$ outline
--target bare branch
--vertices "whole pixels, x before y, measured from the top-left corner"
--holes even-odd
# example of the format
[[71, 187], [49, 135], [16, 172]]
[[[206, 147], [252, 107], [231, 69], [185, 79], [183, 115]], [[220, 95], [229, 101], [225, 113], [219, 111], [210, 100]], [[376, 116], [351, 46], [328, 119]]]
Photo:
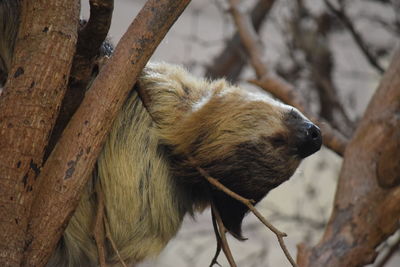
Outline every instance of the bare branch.
[[[334, 82], [332, 75], [334, 68], [334, 64], [333, 55], [329, 43], [329, 37], [332, 27], [332, 15], [325, 12], [317, 16], [312, 14], [307, 8], [302, 1], [296, 1], [296, 6], [288, 22], [290, 33], [291, 33], [287, 39], [288, 52], [294, 64], [287, 74], [281, 66], [280, 72], [290, 77], [290, 72], [297, 76], [300, 70], [307, 68], [310, 70], [309, 78], [314, 86], [310, 86], [317, 92], [320, 102], [319, 116], [330, 122], [332, 126], [340, 130], [346, 137], [350, 137], [354, 131], [355, 125], [349, 118], [339, 98], [337, 87]], [[300, 60], [294, 55], [296, 51], [301, 51], [304, 56], [304, 60]], [[312, 26], [308, 23], [303, 23], [307, 21], [313, 22]]]
[[251, 63], [258, 77], [259, 81], [252, 81], [284, 102], [293, 105], [303, 112], [308, 117], [320, 126], [322, 130], [324, 143], [325, 145], [340, 155], [343, 155], [347, 143], [347, 139], [340, 133], [336, 131], [326, 122], [321, 120], [307, 109], [304, 101], [294, 88], [278, 77], [268, 73], [268, 70], [266, 66], [262, 61], [263, 53], [258, 37], [254, 30], [243, 15], [240, 12], [237, 7], [237, 0], [230, 0], [231, 6], [231, 11], [246, 51], [249, 54]]
[[104, 248], [105, 242], [104, 221], [105, 217], [104, 210], [105, 212], [104, 200], [104, 196], [101, 190], [99, 190], [99, 184], [97, 184], [96, 187], [97, 206], [97, 210], [94, 222], [93, 231], [93, 236], [95, 240], [97, 247], [98, 251], [98, 255], [100, 267], [106, 267], [106, 265], [105, 246]]
[[[238, 32], [236, 32], [231, 39], [226, 42], [225, 49], [216, 57], [214, 59], [212, 63], [208, 65], [205, 71], [205, 76], [211, 79], [215, 79], [219, 78], [224, 77], [232, 83], [236, 82], [244, 66], [246, 65], [247, 61], [243, 55], [244, 53], [242, 43]], [[253, 8], [250, 13], [251, 22], [256, 32], [260, 30], [262, 23], [264, 22], [273, 6], [276, 0], [258, 0]]]
[[400, 237], [398, 238], [397, 238], [396, 242], [392, 245], [391, 246], [386, 254], [375, 266], [376, 267], [384, 267], [395, 253], [399, 251], [400, 247]]
[[335, 8], [333, 4], [328, 0], [324, 0], [325, 3], [329, 10], [337, 16], [343, 23], [347, 28], [351, 34], [355, 42], [358, 46], [368, 61], [378, 72], [382, 74], [384, 72], [384, 68], [380, 65], [376, 57], [371, 53], [369, 48], [365, 41], [362, 37], [360, 33], [356, 30], [350, 18], [346, 14], [341, 1], [339, 1], [341, 8], [339, 9]]
[[[217, 245], [216, 251], [214, 256], [210, 264], [210, 267], [214, 266], [216, 264], [219, 266], [221, 266], [218, 262], [217, 260], [221, 250], [222, 242], [219, 232], [218, 227], [216, 220], [215, 215], [212, 209], [211, 208], [212, 222], [213, 228], [216, 239]], [[213, 206], [213, 203], [212, 204]]]
[[125, 100], [137, 77], [153, 52], [177, 18], [188, 4], [190, 0], [182, 1], [167, 0], [163, 1], [149, 0], [139, 13], [122, 38], [109, 62], [103, 67], [87, 93], [81, 105], [72, 118], [55, 148], [44, 166], [39, 179], [40, 183], [34, 204], [29, 231], [32, 240], [27, 249], [27, 258], [26, 265], [33, 266], [41, 266], [45, 264], [53, 249], [56, 245], [69, 219], [78, 203], [80, 194], [89, 177], [115, 116]]
[[106, 230], [106, 236], [110, 243], [120, 263], [123, 267], [128, 267], [128, 266], [125, 262], [120, 254], [118, 249], [112, 237], [109, 224], [106, 218], [105, 217], [104, 222]]
[[242, 42], [245, 48], [246, 53], [250, 56], [250, 61], [258, 77], [260, 78], [267, 75], [268, 70], [262, 60], [263, 50], [261, 43], [256, 32], [249, 21], [248, 16], [244, 16], [240, 11], [237, 6], [238, 2], [237, 0], [229, 0], [231, 6], [230, 10], [234, 20], [240, 36]]
[[[212, 177], [203, 169], [197, 166], [196, 167], [197, 171], [212, 185], [226, 194], [247, 206], [252, 213], [267, 227], [275, 234], [282, 249], [285, 255], [293, 267], [297, 267], [296, 263], [291, 256], [284, 242], [283, 237], [285, 237], [288, 235], [285, 233], [280, 231], [265, 219], [254, 206], [254, 200], [248, 199], [241, 196], [232, 191], [219, 182], [218, 180]], [[195, 162], [193, 159], [189, 159], [194, 163]]]
[[[217, 208], [215, 206], [213, 202], [211, 205], [213, 216], [218, 226], [218, 232], [220, 239], [220, 245], [231, 267], [237, 267], [228, 244], [226, 237], [226, 233], [227, 231], [223, 223], [220, 215]], [[216, 257], [214, 257], [213, 261], [214, 263], [214, 258], [216, 261]], [[215, 255], [218, 256], [218, 254]]]
[[78, 33], [77, 48], [73, 61], [67, 89], [60, 110], [59, 114], [47, 147], [46, 146], [45, 160], [47, 159], [57, 142], [69, 121], [81, 103], [84, 97], [89, 83], [94, 78], [93, 71], [94, 67], [100, 68], [98, 61], [101, 56], [101, 47], [107, 36], [111, 23], [113, 8], [113, 0], [90, 0], [90, 16], [89, 20]]

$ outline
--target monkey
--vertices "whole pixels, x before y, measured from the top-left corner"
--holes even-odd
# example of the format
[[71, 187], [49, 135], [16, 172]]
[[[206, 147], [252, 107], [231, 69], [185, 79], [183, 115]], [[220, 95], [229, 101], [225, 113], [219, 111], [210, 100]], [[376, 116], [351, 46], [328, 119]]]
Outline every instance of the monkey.
[[[179, 230], [184, 216], [201, 212], [212, 204], [218, 211], [225, 227], [235, 238], [242, 239], [242, 222], [248, 211], [247, 207], [209, 184], [195, 167], [200, 167], [232, 191], [257, 203], [263, 199], [268, 193], [291, 177], [303, 159], [318, 151], [322, 144], [322, 136], [319, 128], [295, 108], [279, 102], [261, 92], [249, 92], [222, 79], [212, 81], [195, 77], [182, 67], [161, 62], [147, 64], [118, 114], [96, 163], [93, 173], [82, 194], [80, 202], [72, 217], [47, 266], [97, 266], [99, 262], [98, 248], [93, 236], [93, 227], [97, 210], [99, 192], [104, 198], [104, 227], [108, 230], [110, 238], [106, 239], [104, 245], [107, 264], [118, 265], [121, 259], [128, 264], [136, 264], [147, 258], [158, 255]], [[144, 102], [139, 92], [144, 92], [148, 101]], [[1, 8], [9, 0], [0, 0]]]

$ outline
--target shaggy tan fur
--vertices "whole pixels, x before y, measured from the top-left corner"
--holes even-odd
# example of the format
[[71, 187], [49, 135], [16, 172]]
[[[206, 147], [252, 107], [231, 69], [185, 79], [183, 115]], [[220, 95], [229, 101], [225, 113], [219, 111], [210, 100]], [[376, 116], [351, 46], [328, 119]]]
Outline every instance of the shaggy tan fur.
[[[184, 200], [184, 196], [178, 197], [180, 190], [178, 190], [168, 168], [168, 162], [164, 154], [157, 151], [158, 139], [155, 133], [154, 124], [134, 92], [124, 107], [116, 121], [98, 161], [98, 181], [105, 198], [106, 218], [110, 227], [112, 237], [117, 246], [122, 258], [129, 262], [137, 262], [148, 256], [157, 255], [178, 230], [185, 211], [184, 202], [178, 204], [177, 200]], [[64, 235], [65, 246], [68, 251], [70, 266], [87, 266], [87, 260], [82, 262], [81, 258], [88, 257], [90, 262], [96, 262], [98, 258], [97, 253], [97, 248], [91, 236], [96, 207], [93, 191], [84, 195]], [[111, 257], [111, 262], [117, 261], [112, 249], [108, 246], [108, 253]]]

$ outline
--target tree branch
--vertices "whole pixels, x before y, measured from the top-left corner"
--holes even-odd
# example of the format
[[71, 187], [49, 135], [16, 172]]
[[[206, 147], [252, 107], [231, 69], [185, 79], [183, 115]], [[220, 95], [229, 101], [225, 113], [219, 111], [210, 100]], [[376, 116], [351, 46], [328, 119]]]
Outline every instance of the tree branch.
[[[350, 137], [354, 131], [355, 127], [354, 123], [349, 118], [343, 106], [337, 93], [337, 89], [332, 77], [334, 66], [333, 55], [329, 43], [329, 37], [332, 27], [332, 16], [325, 12], [317, 16], [312, 14], [304, 4], [303, 1], [296, 1], [295, 8], [288, 22], [291, 37], [288, 38], [288, 50], [292, 60], [295, 65], [292, 69], [299, 70], [306, 68], [310, 70], [309, 78], [312, 82], [312, 87], [318, 95], [320, 103], [319, 116], [327, 120], [334, 127], [340, 130], [346, 137]], [[304, 60], [300, 60], [293, 55], [300, 50], [304, 56]], [[304, 23], [310, 21], [314, 23], [311, 27], [310, 23]], [[282, 68], [281, 72], [285, 73]]]
[[87, 58], [91, 58], [97, 55], [100, 48], [107, 36], [111, 23], [112, 16], [114, 4], [114, 0], [90, 0], [90, 16], [88, 21], [79, 33], [79, 36], [77, 44], [77, 54]]
[[37, 191], [32, 213], [29, 231], [30, 239], [28, 243], [26, 265], [31, 266], [41, 266], [46, 263], [65, 228], [67, 223], [78, 203], [81, 192], [89, 177], [115, 116], [124, 102], [138, 75], [150, 57], [169, 29], [182, 12], [190, 0], [181, 1], [167, 0], [161, 1], [149, 0], [139, 13], [122, 38], [109, 62], [104, 66], [88, 91], [81, 105], [70, 121], [58, 143], [48, 159], [39, 177], [40, 187]]
[[[211, 79], [215, 79], [219, 78], [224, 77], [232, 83], [236, 82], [243, 68], [247, 63], [246, 59], [243, 55], [244, 52], [241, 40], [238, 32], [236, 32], [231, 39], [227, 41], [224, 49], [219, 55], [214, 58], [212, 63], [207, 66], [205, 72], [205, 76]], [[256, 32], [258, 32], [273, 6], [276, 0], [259, 0], [254, 6], [250, 13], [251, 22]]]
[[[331, 4], [329, 0], [324, 0], [325, 3], [329, 10], [337, 16], [343, 23], [346, 26], [354, 40], [366, 58], [369, 63], [380, 73], [383, 74], [384, 70], [384, 69], [379, 63], [375, 56], [371, 53], [369, 48], [365, 41], [362, 37], [360, 33], [356, 30], [351, 20], [347, 15], [342, 5], [341, 3], [341, 5], [341, 9], [338, 9], [334, 7], [332, 3]], [[339, 3], [340, 3], [342, 2], [340, 0]]]
[[400, 169], [398, 162], [400, 155], [400, 119], [398, 115], [400, 111], [400, 48], [393, 57], [392, 62], [384, 76], [378, 89], [375, 93], [346, 151], [334, 202], [334, 209], [322, 239], [315, 247], [308, 248], [304, 245], [299, 246], [298, 262], [301, 267], [319, 266], [362, 266], [373, 262], [377, 255], [375, 248], [398, 229], [400, 217], [400, 181], [399, 177]]
[[263, 62], [263, 49], [259, 38], [256, 32], [252, 26], [247, 16], [242, 14], [237, 6], [239, 1], [235, 0], [229, 0], [230, 4], [230, 10], [239, 34], [241, 41], [245, 48], [246, 53], [250, 57], [250, 61], [256, 74], [258, 78], [264, 77], [269, 72], [266, 66]]
[[[285, 237], [288, 235], [285, 233], [280, 231], [265, 219], [265, 217], [261, 215], [261, 213], [253, 206], [254, 200], [248, 199], [241, 196], [232, 191], [219, 182], [216, 178], [211, 177], [205, 170], [195, 165], [195, 161], [191, 158], [190, 160], [202, 176], [212, 185], [218, 189], [222, 191], [234, 199], [240, 202], [249, 208], [250, 211], [268, 228], [275, 234], [282, 249], [285, 255], [293, 267], [297, 267], [296, 263], [291, 256], [284, 242], [283, 237]], [[230, 265], [233, 266], [235, 265]]]
[[98, 258], [100, 267], [107, 267], [106, 260], [105, 237], [105, 211], [104, 196], [99, 184], [96, 184], [96, 190], [95, 190], [97, 202], [97, 209], [93, 227], [93, 239], [95, 240], [97, 248], [98, 254]]
[[376, 265], [376, 267], [384, 267], [396, 252], [399, 252], [400, 246], [400, 236], [393, 245], [391, 245], [388, 251], [385, 255]]
[[217, 237], [217, 252], [214, 258], [213, 259], [211, 264], [216, 263], [216, 260], [218, 256], [219, 246], [221, 247], [231, 267], [237, 267], [227, 241], [226, 237], [226, 233], [227, 231], [223, 223], [219, 213], [213, 202], [211, 206], [213, 216], [211, 217], [215, 218], [215, 222], [217, 223], [217, 229], [213, 229], [216, 231], [216, 235], [218, 235], [219, 239]]
[[[21, 12], [19, 28], [13, 54], [12, 47], [7, 47], [12, 51], [7, 51], [13, 56], [7, 82], [0, 98], [0, 252], [0, 266], [20, 266], [25, 246], [25, 232], [28, 225], [28, 217], [33, 199], [33, 190], [37, 188], [36, 180], [40, 172], [45, 147], [54, 124], [66, 87], [76, 43], [79, 12], [79, 1], [60, 0], [58, 1], [22, 1], [21, 10], [11, 10], [16, 13]], [[13, 38], [10, 32], [5, 38]]]
[[68, 87], [63, 100], [57, 120], [51, 135], [49, 143], [46, 149], [45, 160], [47, 159], [57, 142], [69, 121], [81, 103], [84, 97], [89, 83], [94, 78], [93, 69], [98, 63], [98, 57], [101, 56], [101, 47], [107, 36], [111, 23], [113, 8], [113, 4], [114, 0], [90, 0], [90, 16], [89, 20], [78, 33], [78, 37], [77, 46], [72, 65], [71, 72], [68, 83]]
[[123, 267], [128, 267], [128, 266], [125, 262], [121, 256], [117, 247], [112, 237], [110, 227], [108, 221], [109, 220], [107, 220], [104, 221], [106, 230], [106, 236], [110, 243], [119, 261], [119, 262], [122, 266]]
[[258, 80], [253, 82], [280, 99], [284, 102], [294, 106], [304, 113], [309, 118], [320, 126], [323, 134], [323, 141], [325, 145], [340, 155], [343, 155], [347, 143], [347, 139], [340, 133], [332, 128], [329, 123], [320, 119], [309, 110], [306, 107], [305, 102], [293, 87], [275, 75], [269, 74], [266, 65], [262, 62], [263, 56], [263, 51], [260, 42], [256, 33], [243, 14], [242, 15], [237, 7], [237, 1], [233, 0], [230, 0], [231, 6], [231, 12], [240, 35], [246, 51], [250, 57], [251, 64], [256, 73]]
[[[217, 225], [215, 214], [211, 208], [212, 222], [213, 228], [217, 244], [216, 251], [214, 256], [210, 264], [210, 267], [214, 266], [215, 264], [221, 267], [217, 260], [219, 255], [221, 251], [222, 245], [222, 241], [219, 232], [218, 227], [218, 223]], [[212, 202], [212, 208], [214, 204]]]

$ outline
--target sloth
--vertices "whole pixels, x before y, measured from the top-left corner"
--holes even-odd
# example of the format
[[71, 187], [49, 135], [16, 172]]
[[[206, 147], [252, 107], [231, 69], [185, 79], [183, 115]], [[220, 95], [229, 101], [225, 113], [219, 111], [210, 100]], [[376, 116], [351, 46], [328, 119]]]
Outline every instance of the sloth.
[[[290, 178], [303, 158], [319, 150], [322, 142], [320, 130], [295, 108], [278, 102], [262, 93], [253, 93], [229, 84], [223, 79], [212, 81], [195, 78], [181, 67], [164, 63], [151, 63], [146, 66], [116, 119], [99, 158], [92, 178], [48, 266], [94, 266], [98, 264], [97, 247], [92, 235], [97, 203], [95, 188], [104, 194], [105, 218], [111, 236], [122, 259], [128, 263], [137, 263], [148, 257], [157, 255], [177, 233], [185, 214], [194, 214], [213, 203], [217, 209], [225, 226], [232, 235], [242, 239], [241, 223], [249, 208], [209, 185], [194, 166], [199, 166], [227, 187], [242, 196], [258, 202], [272, 189]], [[105, 245], [108, 264], [117, 264], [119, 260], [108, 240]], [[149, 100], [144, 106], [137, 90], [147, 93]]]
[[[177, 233], [185, 214], [193, 215], [211, 205], [215, 206], [227, 230], [236, 238], [243, 239], [241, 228], [242, 222], [248, 210], [246, 206], [210, 185], [195, 167], [200, 167], [232, 191], [257, 203], [271, 190], [290, 178], [302, 160], [320, 149], [322, 142], [320, 129], [295, 108], [276, 101], [261, 92], [253, 93], [230, 84], [223, 79], [211, 81], [194, 77], [181, 67], [164, 63], [151, 63], [146, 66], [117, 116], [78, 206], [47, 266], [98, 266], [98, 249], [93, 237], [93, 226], [95, 221], [99, 192], [103, 196], [105, 209], [104, 223], [110, 237], [104, 243], [107, 264], [118, 265], [120, 256], [126, 263], [135, 264], [149, 257], [156, 256]], [[4, 84], [9, 70], [19, 17], [19, 1], [9, 0], [0, 0], [0, 86]], [[110, 240], [114, 242], [115, 250]]]

